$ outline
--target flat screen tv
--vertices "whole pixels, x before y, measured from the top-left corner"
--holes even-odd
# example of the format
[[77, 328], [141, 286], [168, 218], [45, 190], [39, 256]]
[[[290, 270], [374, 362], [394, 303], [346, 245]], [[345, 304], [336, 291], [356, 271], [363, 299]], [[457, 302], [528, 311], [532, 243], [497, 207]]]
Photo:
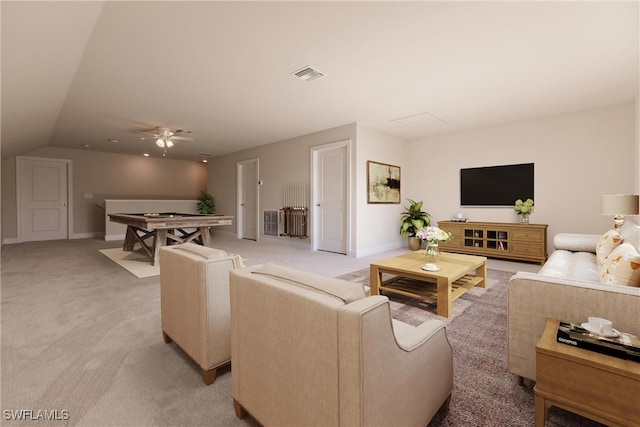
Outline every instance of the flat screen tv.
[[517, 164], [486, 167], [464, 168], [460, 170], [460, 202], [462, 206], [513, 206], [516, 199], [526, 200], [528, 198], [534, 199], [534, 162], [524, 164]]

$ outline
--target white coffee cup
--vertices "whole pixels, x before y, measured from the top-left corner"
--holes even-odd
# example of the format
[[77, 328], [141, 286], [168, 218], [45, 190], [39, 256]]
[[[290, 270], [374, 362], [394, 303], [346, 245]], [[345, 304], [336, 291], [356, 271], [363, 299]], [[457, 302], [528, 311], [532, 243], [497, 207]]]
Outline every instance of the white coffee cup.
[[458, 213], [457, 216], [458, 219], [462, 219], [463, 218], [463, 214], [462, 213]]
[[610, 320], [598, 317], [589, 317], [588, 322], [591, 328], [597, 333], [605, 335], [609, 335], [613, 332], [613, 328], [612, 323]]

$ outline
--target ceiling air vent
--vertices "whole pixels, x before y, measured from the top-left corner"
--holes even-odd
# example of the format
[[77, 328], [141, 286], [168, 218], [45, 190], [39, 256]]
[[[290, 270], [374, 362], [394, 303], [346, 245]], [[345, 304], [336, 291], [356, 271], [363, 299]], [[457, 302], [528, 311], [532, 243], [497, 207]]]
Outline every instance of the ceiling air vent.
[[291, 73], [302, 80], [307, 81], [312, 81], [325, 75], [316, 69], [309, 66], [306, 66], [299, 70]]

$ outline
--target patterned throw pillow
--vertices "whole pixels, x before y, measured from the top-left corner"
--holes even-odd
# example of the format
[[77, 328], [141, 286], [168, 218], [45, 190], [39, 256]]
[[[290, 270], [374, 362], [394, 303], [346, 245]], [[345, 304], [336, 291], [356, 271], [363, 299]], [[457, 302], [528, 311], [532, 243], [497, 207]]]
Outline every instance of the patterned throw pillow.
[[613, 284], [640, 287], [640, 255], [634, 246], [629, 243], [624, 243], [613, 250], [606, 260], [601, 277], [601, 282], [605, 284]]
[[596, 255], [598, 264], [602, 267], [605, 267], [606, 260], [610, 253], [623, 242], [623, 238], [618, 231], [612, 229], [603, 234], [598, 243], [596, 247]]

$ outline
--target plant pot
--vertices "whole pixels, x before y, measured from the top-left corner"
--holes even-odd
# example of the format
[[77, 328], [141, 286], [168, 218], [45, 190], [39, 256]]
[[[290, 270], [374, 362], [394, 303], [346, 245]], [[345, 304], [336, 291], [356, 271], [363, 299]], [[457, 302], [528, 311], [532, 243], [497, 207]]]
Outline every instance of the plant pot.
[[408, 240], [408, 246], [410, 250], [415, 251], [419, 250], [421, 247], [421, 240], [415, 237], [409, 237]]

